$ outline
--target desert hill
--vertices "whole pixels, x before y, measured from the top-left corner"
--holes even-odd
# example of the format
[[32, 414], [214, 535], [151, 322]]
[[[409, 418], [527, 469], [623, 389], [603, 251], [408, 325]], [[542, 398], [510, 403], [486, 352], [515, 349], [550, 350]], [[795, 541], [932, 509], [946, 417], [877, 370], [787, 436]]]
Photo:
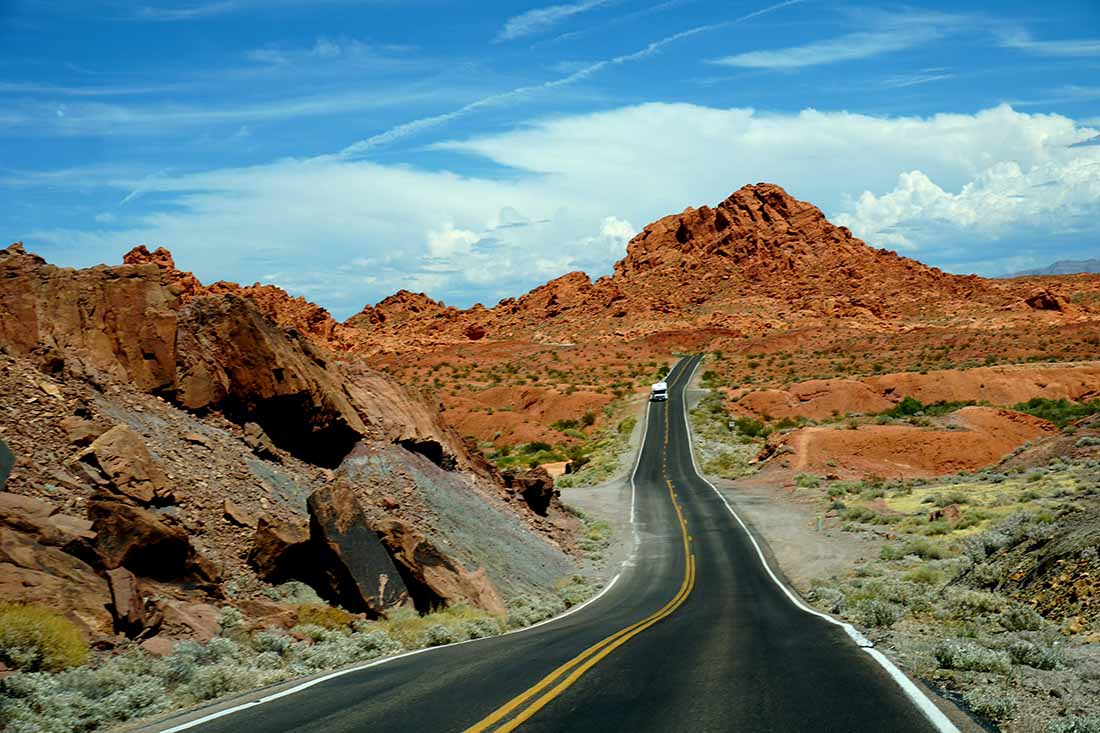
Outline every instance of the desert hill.
[[483, 340], [529, 340], [545, 343], [569, 343], [642, 338], [663, 331], [717, 329], [749, 335], [813, 324], [850, 322], [870, 330], [898, 330], [917, 324], [1003, 320], [1037, 310], [1081, 315], [1053, 282], [996, 280], [949, 274], [886, 250], [876, 250], [827, 220], [816, 206], [794, 199], [773, 183], [745, 186], [714, 207], [691, 208], [651, 223], [628, 243], [626, 256], [614, 265], [614, 274], [592, 282], [584, 273], [570, 272], [517, 298], [508, 298], [491, 308], [479, 306], [464, 310], [444, 306], [424, 295], [401, 292], [351, 318], [346, 325], [358, 328], [355, 348], [368, 353]]
[[[130, 253], [127, 264], [76, 270], [53, 266], [15, 244], [0, 252], [0, 448], [14, 463], [0, 480], [0, 601], [35, 602], [65, 613], [104, 649], [131, 637], [161, 652], [177, 638], [211, 638], [226, 608], [233, 608], [253, 627], [295, 625], [297, 606], [282, 601], [276, 588], [289, 580], [308, 584], [322, 599], [373, 619], [399, 608], [432, 609], [460, 603], [499, 616], [510, 597], [552, 591], [557, 579], [574, 571], [571, 553], [576, 520], [565, 513], [545, 472], [500, 474], [439, 418], [438, 407], [359, 361], [341, 361], [317, 343], [333, 332], [314, 306], [267, 288], [217, 283], [207, 288], [177, 269], [166, 251]], [[279, 327], [265, 312], [296, 322], [298, 329]]]

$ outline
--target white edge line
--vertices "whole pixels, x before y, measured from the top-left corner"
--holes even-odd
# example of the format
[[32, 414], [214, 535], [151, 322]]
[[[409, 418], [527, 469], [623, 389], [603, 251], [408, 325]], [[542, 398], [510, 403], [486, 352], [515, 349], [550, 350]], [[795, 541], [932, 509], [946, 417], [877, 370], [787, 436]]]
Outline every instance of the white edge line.
[[770, 566], [758, 542], [746, 524], [732, 507], [723, 494], [700, 472], [695, 458], [691, 427], [687, 414], [686, 392], [703, 358], [699, 358], [683, 387], [681, 400], [691, 459], [694, 471], [717, 495], [750, 540], [762, 565], [772, 580], [795, 606], [807, 613], [821, 618], [844, 629], [849, 637], [884, 669], [940, 733], [960, 733], [954, 724], [897, 666], [878, 650], [873, 648], [873, 644], [851, 624], [837, 619], [808, 606], [780, 580]]
[[[339, 677], [416, 655], [462, 645], [526, 632], [545, 625], [559, 621], [579, 611], [598, 600], [613, 588], [622, 575], [621, 570], [594, 596], [556, 616], [520, 629], [516, 629], [494, 636], [468, 640], [414, 650], [330, 673], [307, 681], [288, 689], [200, 717], [172, 727], [160, 730], [159, 733], [178, 733], [231, 714], [301, 692], [314, 686]], [[648, 432], [650, 405], [647, 401], [644, 417], [643, 433], [638, 448], [636, 460], [630, 477], [631, 493], [630, 523], [632, 528], [633, 547], [627, 559], [623, 561], [623, 566], [633, 562], [639, 546], [640, 540], [635, 519], [636, 476]]]

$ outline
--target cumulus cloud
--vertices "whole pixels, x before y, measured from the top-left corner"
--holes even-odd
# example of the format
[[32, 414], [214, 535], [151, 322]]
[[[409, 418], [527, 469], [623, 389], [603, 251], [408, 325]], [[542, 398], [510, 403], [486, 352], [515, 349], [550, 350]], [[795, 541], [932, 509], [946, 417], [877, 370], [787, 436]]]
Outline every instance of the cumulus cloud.
[[960, 231], [983, 240], [997, 240], [1007, 235], [1036, 230], [1054, 235], [1079, 231], [1086, 219], [1100, 211], [1100, 155], [1063, 157], [1059, 156], [1024, 169], [1016, 161], [1000, 161], [982, 171], [956, 193], [946, 191], [920, 170], [903, 173], [892, 191], [879, 195], [866, 191], [857, 199], [853, 211], [836, 216], [836, 222], [850, 227], [872, 241], [910, 250], [919, 250], [916, 240], [931, 233], [946, 236]]
[[146, 178], [118, 174], [97, 179], [121, 192], [141, 188], [151, 194], [131, 203], [124, 225], [31, 232], [24, 239], [47, 256], [80, 254], [96, 261], [115, 261], [133, 243], [164, 244], [204, 280], [226, 278], [252, 282], [264, 273], [282, 273], [280, 284], [345, 316], [403, 286], [458, 304], [491, 303], [576, 268], [595, 276], [609, 272], [636, 227], [688, 206], [713, 205], [744, 184], [769, 180], [808, 200], [876, 246], [904, 247], [920, 259], [951, 269], [978, 263], [989, 271], [1002, 270], [1007, 259], [1048, 254], [1060, 236], [1095, 243], [1100, 236], [1100, 146], [1070, 147], [1100, 132], [1061, 115], [1023, 114], [1004, 105], [972, 114], [943, 114], [926, 117], [886, 117], [808, 110], [795, 114], [764, 114], [751, 109], [721, 109], [685, 104], [644, 104], [598, 113], [529, 121], [511, 131], [438, 145], [450, 154], [472, 155], [496, 164], [480, 169], [509, 171], [505, 176], [460, 176], [449, 172], [328, 157], [185, 175], [167, 173]]

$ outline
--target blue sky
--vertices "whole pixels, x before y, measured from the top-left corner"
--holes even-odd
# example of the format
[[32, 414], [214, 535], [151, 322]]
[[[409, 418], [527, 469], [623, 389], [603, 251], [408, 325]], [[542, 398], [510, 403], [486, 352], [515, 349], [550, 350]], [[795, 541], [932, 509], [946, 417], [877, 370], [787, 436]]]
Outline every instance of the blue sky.
[[430, 0], [150, 0], [144, 1], [0, 0], [0, 235], [65, 266], [115, 262], [134, 244], [164, 245], [203, 280], [271, 281], [346, 316], [404, 286], [459, 305], [496, 302], [573, 269], [604, 275], [624, 252], [627, 239], [652, 220], [692, 205], [714, 204], [747, 182], [772, 181], [818, 206], [869, 242], [953, 271], [995, 275], [1059, 260], [1100, 256], [1100, 6], [1092, 0], [885, 3], [824, 1], [578, 0], [509, 3]]

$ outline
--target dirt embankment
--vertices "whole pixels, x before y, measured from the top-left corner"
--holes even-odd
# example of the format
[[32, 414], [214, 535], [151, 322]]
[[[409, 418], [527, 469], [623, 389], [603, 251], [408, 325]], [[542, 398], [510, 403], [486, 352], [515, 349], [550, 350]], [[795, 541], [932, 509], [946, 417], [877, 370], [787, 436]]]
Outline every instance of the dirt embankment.
[[925, 373], [907, 372], [871, 377], [859, 380], [840, 379], [810, 380], [794, 384], [784, 390], [763, 390], [746, 394], [736, 403], [739, 411], [772, 418], [797, 417], [820, 420], [852, 413], [873, 414], [888, 410], [908, 395], [924, 403], [973, 401], [1005, 406], [1020, 403], [1036, 397], [1077, 400], [1100, 397], [1100, 361], [1063, 364], [983, 367], [966, 370], [944, 370]]
[[848, 477], [874, 474], [889, 478], [928, 477], [974, 470], [997, 463], [1023, 443], [1058, 432], [1052, 424], [1043, 420], [1011, 411], [984, 407], [968, 407], [940, 420], [931, 428], [902, 425], [862, 425], [855, 429], [828, 427], [808, 427], [770, 439], [765, 449], [768, 462], [777, 469]]

